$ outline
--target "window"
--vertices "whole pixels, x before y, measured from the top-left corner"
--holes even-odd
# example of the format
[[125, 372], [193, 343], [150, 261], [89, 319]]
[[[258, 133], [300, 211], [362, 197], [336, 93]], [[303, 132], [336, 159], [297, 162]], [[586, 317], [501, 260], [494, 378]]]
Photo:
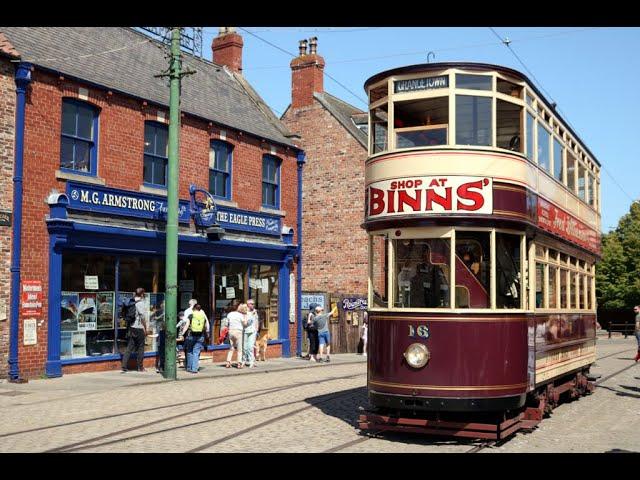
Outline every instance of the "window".
[[578, 197], [584, 201], [586, 200], [585, 193], [585, 172], [586, 170], [584, 164], [578, 162], [578, 178], [577, 183], [578, 193]]
[[484, 97], [461, 95], [456, 95], [456, 143], [459, 145], [481, 145], [488, 146], [492, 145], [492, 98]]
[[589, 174], [588, 177], [588, 204], [593, 207], [595, 206], [595, 197], [594, 186], [595, 184], [593, 175]]
[[571, 304], [569, 308], [577, 309], [581, 309], [579, 282], [579, 274], [574, 272], [570, 272], [571, 280], [571, 287], [570, 292], [571, 300]]
[[88, 104], [72, 99], [63, 99], [62, 110], [61, 145], [60, 164], [61, 168], [89, 174], [96, 175], [97, 169], [97, 141], [98, 119], [97, 109]]
[[570, 151], [567, 151], [567, 187], [571, 192], [575, 193], [576, 189], [575, 175], [576, 171], [576, 159]]
[[375, 307], [388, 308], [387, 286], [388, 258], [387, 254], [388, 248], [388, 241], [384, 235], [375, 235], [370, 238], [370, 242], [369, 246], [370, 250], [371, 266], [371, 275], [372, 300], [371, 302]]
[[262, 202], [263, 206], [277, 209], [280, 205], [279, 191], [280, 175], [280, 160], [277, 158], [270, 155], [264, 155], [263, 158], [262, 189]]
[[539, 166], [545, 170], [549, 172], [550, 170], [550, 140], [551, 136], [549, 132], [543, 125], [540, 121], [538, 124], [537, 137], [537, 144], [538, 148], [537, 153], [537, 161]]
[[547, 287], [546, 283], [544, 279], [544, 273], [545, 265], [541, 263], [536, 262], [535, 266], [536, 280], [536, 308], [544, 308], [544, 300], [545, 292]]
[[497, 147], [506, 149], [518, 152], [522, 152], [521, 137], [521, 129], [522, 108], [516, 104], [498, 99], [497, 102], [496, 121]]
[[211, 144], [209, 159], [209, 192], [214, 196], [227, 199], [231, 199], [231, 183], [232, 161], [232, 146], [226, 142], [218, 141], [213, 141]]
[[166, 125], [154, 122], [145, 122], [145, 126], [143, 179], [145, 183], [152, 185], [166, 187], [166, 182], [168, 158], [168, 130]]
[[397, 148], [409, 148], [419, 146], [447, 145], [448, 116], [449, 106], [448, 96], [426, 99], [394, 103], [394, 123]]
[[525, 96], [525, 98], [527, 105], [533, 108], [533, 100], [531, 96], [527, 93]]
[[549, 264], [549, 289], [548, 304], [548, 308], [558, 308], [557, 299], [557, 291], [556, 287], [557, 283], [557, 274], [558, 268]]
[[372, 88], [369, 93], [369, 103], [373, 103], [387, 96], [387, 92], [388, 88], [386, 83], [385, 83], [375, 88]]
[[523, 87], [509, 81], [501, 79], [502, 78], [497, 78], [497, 91], [500, 93], [511, 96], [515, 98], [522, 98]]
[[378, 153], [387, 150], [387, 136], [388, 114], [388, 105], [385, 104], [370, 111], [370, 119], [371, 127], [373, 131], [371, 137], [372, 144], [371, 149], [372, 154]]
[[521, 263], [520, 244], [521, 236], [496, 232], [496, 308], [521, 308], [521, 293], [520, 289], [521, 283]]
[[568, 306], [567, 277], [568, 271], [565, 269], [560, 269], [560, 308], [564, 309], [569, 308]]
[[455, 258], [456, 308], [490, 308], [490, 234], [486, 232], [479, 232], [457, 231], [456, 236]]
[[561, 143], [554, 137], [553, 144], [554, 144], [553, 157], [554, 166], [553, 170], [554, 178], [561, 182], [562, 182], [563, 170], [563, 147]]
[[268, 332], [271, 339], [280, 339], [279, 332], [278, 286], [279, 271], [277, 265], [253, 265], [249, 272], [249, 286], [250, 298], [254, 299], [256, 308], [261, 321], [260, 326], [260, 332]]
[[534, 162], [534, 153], [535, 149], [534, 147], [535, 143], [534, 134], [534, 118], [531, 114], [527, 112], [526, 117], [526, 128], [527, 142], [526, 155], [528, 159], [532, 162]]
[[492, 90], [492, 82], [493, 78], [489, 76], [478, 75], [460, 74], [456, 74], [456, 88], [463, 89], [486, 90]]

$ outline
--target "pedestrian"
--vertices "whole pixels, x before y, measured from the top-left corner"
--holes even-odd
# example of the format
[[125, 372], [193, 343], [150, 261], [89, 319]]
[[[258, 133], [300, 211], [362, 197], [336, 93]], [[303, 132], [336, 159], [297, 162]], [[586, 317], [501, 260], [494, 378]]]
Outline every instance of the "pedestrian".
[[200, 304], [193, 305], [193, 312], [186, 320], [185, 327], [183, 327], [183, 332], [186, 333], [185, 339], [186, 351], [186, 371], [192, 373], [197, 374], [199, 369], [199, 356], [201, 351], [204, 346], [205, 339], [210, 329], [208, 318], [202, 309]]
[[192, 313], [193, 313], [193, 309], [196, 304], [198, 303], [197, 299], [191, 298], [188, 303], [188, 307], [184, 312], [184, 317], [185, 321], [187, 321]]
[[368, 329], [368, 316], [366, 311], [365, 310], [362, 328], [361, 337], [363, 343], [362, 352], [363, 356], [367, 356], [367, 351]]
[[127, 373], [129, 359], [132, 352], [136, 353], [137, 371], [144, 371], [143, 361], [145, 337], [146, 338], [149, 319], [145, 299], [145, 290], [140, 287], [136, 289], [134, 298], [129, 300], [123, 307], [123, 315], [127, 324], [127, 333], [128, 343], [122, 361], [122, 371]]
[[257, 310], [255, 310], [255, 303], [253, 299], [249, 299], [247, 302], [247, 313], [244, 326], [243, 335], [243, 364], [251, 368], [255, 368], [255, 354], [254, 350], [259, 324], [259, 319]]
[[317, 362], [318, 349], [319, 345], [318, 330], [315, 322], [316, 308], [319, 306], [313, 302], [310, 306], [310, 310], [306, 320], [306, 327], [307, 335], [309, 342], [309, 361], [313, 362]]
[[330, 362], [330, 334], [328, 326], [328, 321], [329, 317], [335, 315], [337, 312], [337, 306], [336, 304], [330, 312], [325, 314], [323, 307], [320, 306], [316, 307], [316, 313], [314, 318], [314, 322], [317, 329], [319, 342], [319, 353], [317, 359], [317, 361], [321, 362], [325, 347], [326, 345], [326, 355], [325, 362]]
[[[178, 364], [178, 366], [181, 360], [186, 369], [186, 353], [184, 341], [185, 339], [182, 333], [184, 325], [186, 324], [186, 320], [184, 316], [185, 311], [178, 311], [178, 321], [176, 325], [177, 338], [176, 341], [176, 357]], [[180, 348], [181, 346], [182, 354], [182, 358], [180, 355]]]
[[248, 309], [246, 304], [239, 304], [236, 310], [228, 313], [227, 316], [228, 327], [229, 331], [228, 336], [230, 343], [230, 348], [227, 355], [225, 368], [231, 368], [231, 359], [235, 350], [237, 353], [237, 368], [239, 369], [243, 368], [242, 357], [243, 359], [243, 329]]
[[634, 312], [636, 313], [635, 320], [635, 329], [634, 334], [636, 338], [638, 345], [638, 350], [634, 360], [637, 362], [640, 360], [640, 306], [636, 305], [634, 308]]

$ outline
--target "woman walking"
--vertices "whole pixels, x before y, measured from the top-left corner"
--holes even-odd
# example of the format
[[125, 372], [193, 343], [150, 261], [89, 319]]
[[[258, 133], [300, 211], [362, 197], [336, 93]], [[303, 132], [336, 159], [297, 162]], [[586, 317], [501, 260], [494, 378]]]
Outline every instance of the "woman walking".
[[243, 334], [243, 363], [250, 368], [255, 368], [255, 360], [254, 349], [258, 327], [259, 320], [257, 311], [255, 309], [255, 304], [253, 299], [249, 299], [247, 302], [247, 313], [245, 320]]
[[226, 368], [231, 368], [231, 360], [235, 350], [237, 353], [237, 368], [243, 368], [242, 358], [243, 356], [243, 329], [246, 322], [245, 318], [247, 314], [247, 304], [239, 304], [236, 311], [229, 312], [227, 316], [228, 326], [229, 331], [228, 336], [230, 344], [230, 348], [226, 360]]

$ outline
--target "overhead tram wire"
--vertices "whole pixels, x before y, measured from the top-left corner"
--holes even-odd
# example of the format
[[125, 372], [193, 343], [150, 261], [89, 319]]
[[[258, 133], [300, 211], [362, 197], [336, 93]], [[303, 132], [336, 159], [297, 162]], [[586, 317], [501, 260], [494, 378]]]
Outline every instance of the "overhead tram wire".
[[[554, 109], [562, 114], [562, 119], [576, 132], [578, 131], [569, 120], [566, 114], [558, 107], [557, 103], [536, 77], [531, 70], [527, 67], [523, 61], [516, 53], [510, 45], [511, 41], [507, 40], [509, 38], [503, 39], [492, 27], [488, 27], [496, 37], [500, 39], [501, 43], [509, 49], [526, 71], [530, 74], [532, 78], [544, 93], [545, 92], [554, 105]], [[626, 192], [604, 165], [600, 165], [600, 167], [609, 177], [626, 197], [632, 202], [637, 201], [633, 197]]]

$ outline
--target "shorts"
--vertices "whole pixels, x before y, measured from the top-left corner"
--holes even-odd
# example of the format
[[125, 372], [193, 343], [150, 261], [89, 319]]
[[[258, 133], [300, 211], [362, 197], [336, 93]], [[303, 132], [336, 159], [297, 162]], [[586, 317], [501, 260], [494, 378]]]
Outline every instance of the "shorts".
[[330, 332], [328, 331], [323, 331], [318, 333], [319, 343], [321, 345], [330, 344]]

